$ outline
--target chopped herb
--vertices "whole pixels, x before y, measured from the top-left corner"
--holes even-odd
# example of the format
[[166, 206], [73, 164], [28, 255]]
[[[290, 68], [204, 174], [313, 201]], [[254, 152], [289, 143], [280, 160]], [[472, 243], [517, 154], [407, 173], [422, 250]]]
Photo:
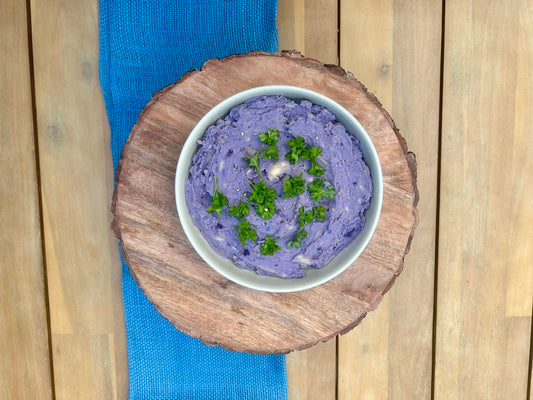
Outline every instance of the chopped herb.
[[263, 155], [265, 159], [273, 159], [277, 161], [279, 160], [278, 150], [278, 146], [277, 145], [273, 145], [265, 149], [262, 149]]
[[305, 141], [302, 137], [298, 137], [287, 141], [288, 146], [292, 148], [291, 149], [285, 156], [288, 161], [292, 164], [294, 164], [300, 160], [303, 150], [306, 145]]
[[306, 212], [304, 207], [303, 206], [299, 208], [298, 212], [299, 216], [297, 220], [299, 224], [299, 228], [303, 228], [304, 226], [312, 223], [314, 215], [312, 210]]
[[314, 161], [322, 152], [322, 148], [315, 146], [311, 147], [306, 145], [302, 151], [301, 156], [302, 159]]
[[239, 219], [241, 219], [249, 214], [250, 210], [249, 204], [244, 202], [241, 200], [239, 205], [235, 206], [230, 206], [229, 209], [229, 215], [233, 215], [237, 217]]
[[214, 180], [215, 187], [213, 196], [211, 198], [211, 207], [207, 208], [208, 213], [209, 212], [214, 212], [218, 214], [219, 215], [221, 215], [222, 211], [224, 205], [228, 205], [228, 201], [226, 197], [222, 194], [219, 192], [218, 187], [217, 178], [215, 175]]
[[300, 228], [302, 228], [306, 225], [311, 224], [315, 220], [325, 220], [326, 207], [322, 206], [316, 206], [307, 212], [303, 206], [298, 209], [298, 214], [299, 216], [297, 220]]
[[254, 202], [258, 204], [273, 203], [273, 202], [277, 196], [277, 193], [275, 189], [268, 188], [264, 181], [260, 181], [255, 185], [254, 184], [249, 197], [249, 201]]
[[265, 220], [272, 218], [275, 213], [276, 209], [276, 204], [272, 202], [270, 203], [257, 204], [254, 208], [258, 216]]
[[266, 255], [272, 255], [277, 251], [281, 249], [281, 247], [280, 246], [276, 244], [276, 239], [275, 239], [271, 236], [266, 236], [265, 239], [264, 243], [261, 244], [260, 249], [261, 254]]
[[238, 225], [233, 228], [238, 232], [238, 238], [240, 241], [243, 247], [246, 245], [246, 240], [250, 240], [255, 241], [257, 238], [257, 234], [255, 230], [251, 226], [250, 222], [246, 220], [241, 220]]
[[301, 239], [306, 238], [307, 238], [308, 234], [307, 231], [303, 230], [297, 232], [295, 236], [294, 240], [290, 241], [287, 242], [287, 247], [291, 247], [300, 248], [301, 246]]
[[[278, 143], [280, 134], [277, 129], [268, 129], [265, 133], [259, 133], [259, 139], [263, 146], [250, 157], [244, 158], [248, 166], [255, 169], [259, 176], [259, 182], [253, 184], [250, 180], [251, 192], [243, 194], [250, 203], [246, 203], [245, 198], [241, 199], [239, 205], [229, 206], [229, 214], [238, 218], [240, 223], [233, 228], [238, 232], [238, 238], [244, 248], [248, 240], [257, 241], [257, 232], [249, 221], [244, 219], [250, 212], [250, 206], [253, 206], [258, 216], [266, 221], [275, 215], [276, 209], [275, 201], [278, 195], [276, 190], [268, 187], [261, 175], [260, 166], [262, 159], [279, 161], [279, 150]], [[317, 179], [307, 186], [302, 174], [298, 176], [287, 176], [283, 185], [282, 198], [292, 198], [304, 194], [307, 188], [311, 199], [318, 203], [323, 199], [332, 199], [336, 196], [335, 188], [325, 180]], [[324, 167], [316, 161], [323, 149], [318, 146], [309, 146], [302, 137], [295, 137], [287, 141], [289, 150], [285, 157], [292, 164], [305, 160], [311, 161], [307, 172], [319, 178], [325, 174]], [[287, 242], [287, 247], [301, 248], [302, 240], [308, 237], [308, 232], [302, 228], [316, 220], [326, 220], [326, 206], [319, 205], [306, 210], [303, 206], [298, 209], [298, 215], [297, 219], [299, 228], [293, 239]], [[227, 198], [218, 191], [217, 179], [215, 176], [215, 190], [211, 200], [212, 206], [208, 208], [208, 212], [215, 212], [220, 215], [224, 206], [229, 204]], [[267, 236], [259, 247], [262, 255], [272, 255], [282, 248], [276, 244], [277, 239], [272, 236]]]
[[318, 146], [309, 146], [303, 138], [299, 137], [289, 140], [287, 143], [291, 148], [289, 152], [285, 156], [288, 161], [292, 164], [294, 164], [301, 160], [308, 160], [311, 162], [311, 166], [307, 172], [318, 177], [322, 176], [325, 172], [324, 168], [315, 160], [322, 153], [322, 149]]
[[244, 159], [249, 167], [255, 168], [258, 174], [260, 179], [262, 179], [261, 173], [260, 170], [260, 163], [262, 152], [258, 150], [252, 157], [248, 158], [249, 157], [244, 157]]
[[305, 181], [302, 177], [302, 173], [298, 176], [290, 177], [284, 182], [283, 189], [283, 193], [282, 198], [294, 197], [301, 194], [305, 193]]
[[316, 206], [312, 208], [313, 212], [313, 218], [316, 220], [326, 220], [325, 214], [326, 212], [326, 208], [323, 206]]
[[279, 137], [279, 131], [276, 129], [267, 129], [267, 133], [261, 133], [259, 136], [261, 142], [270, 146], [266, 148], [262, 148], [258, 151], [251, 157], [243, 157], [249, 167], [255, 168], [261, 180], [262, 178], [260, 170], [260, 165], [261, 157], [264, 157], [266, 159], [273, 159], [277, 161], [279, 159], [277, 142]]
[[318, 202], [322, 200], [323, 198], [328, 199], [333, 199], [336, 193], [334, 187], [330, 185], [324, 187], [324, 181], [320, 179], [317, 179], [308, 185], [308, 191], [312, 200]]
[[287, 144], [291, 147], [295, 148], [301, 153], [306, 144], [305, 139], [301, 137], [297, 137], [288, 141]]
[[311, 160], [311, 166], [308, 171], [309, 174], [314, 175], [318, 177], [322, 176], [325, 172], [324, 168], [314, 160]]
[[276, 129], [267, 129], [267, 133], [262, 133], [258, 136], [261, 142], [270, 146], [273, 146], [277, 144], [279, 137], [279, 131]]

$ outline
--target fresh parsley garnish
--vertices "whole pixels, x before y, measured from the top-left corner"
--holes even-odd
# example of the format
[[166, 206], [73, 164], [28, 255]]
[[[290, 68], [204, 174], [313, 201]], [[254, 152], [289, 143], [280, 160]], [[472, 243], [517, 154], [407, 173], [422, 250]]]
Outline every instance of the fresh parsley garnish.
[[264, 181], [259, 181], [257, 184], [253, 185], [248, 201], [256, 203], [255, 210], [259, 217], [266, 220], [272, 218], [276, 210], [276, 206], [274, 202], [277, 196], [277, 193], [275, 189], [268, 188]]
[[289, 163], [293, 164], [297, 163], [300, 159], [306, 145], [305, 139], [298, 137], [287, 141], [288, 146], [292, 149], [288, 152], [287, 152], [285, 156]]
[[319, 157], [322, 152], [322, 148], [318, 146], [309, 146], [302, 137], [298, 137], [288, 141], [287, 144], [291, 148], [289, 152], [285, 155], [286, 159], [292, 164], [294, 164], [301, 160], [308, 160], [312, 163], [308, 171], [309, 174], [314, 175], [318, 177], [322, 176], [325, 172], [324, 168], [316, 161], [316, 158]]
[[249, 198], [249, 201], [254, 202], [258, 204], [272, 203], [277, 197], [277, 193], [275, 189], [268, 188], [264, 181], [259, 181], [257, 184], [253, 185]]
[[256, 212], [258, 216], [265, 220], [272, 218], [275, 213], [276, 209], [276, 207], [275, 203], [271, 202], [268, 203], [258, 204], [254, 207]]
[[295, 236], [294, 240], [290, 241], [287, 242], [287, 247], [291, 247], [300, 248], [301, 246], [301, 239], [306, 238], [307, 238], [308, 234], [307, 231], [303, 230], [297, 232]]
[[246, 240], [250, 240], [255, 241], [257, 238], [257, 234], [255, 230], [251, 226], [250, 222], [246, 220], [241, 220], [238, 225], [233, 228], [238, 232], [238, 238], [240, 241], [243, 247], [246, 246]]
[[241, 219], [249, 214], [250, 210], [249, 204], [241, 200], [239, 205], [235, 206], [230, 206], [229, 209], [229, 215], [233, 215], [237, 217], [239, 219]]
[[213, 196], [211, 198], [211, 207], [207, 208], [208, 213], [209, 212], [214, 212], [218, 214], [219, 215], [221, 215], [222, 211], [224, 205], [228, 205], [228, 201], [226, 197], [221, 193], [219, 192], [218, 187], [217, 177], [215, 175], [214, 180], [215, 187]]
[[336, 193], [334, 187], [330, 185], [324, 186], [325, 180], [317, 179], [308, 185], [308, 191], [312, 200], [318, 202], [323, 199], [333, 199]]
[[304, 226], [312, 223], [314, 216], [314, 214], [312, 210], [308, 211], [305, 211], [305, 209], [303, 206], [299, 208], [298, 213], [299, 217], [297, 219], [299, 226], [299, 228], [303, 228]]
[[326, 208], [323, 206], [316, 206], [307, 212], [303, 206], [298, 209], [298, 216], [297, 220], [300, 228], [302, 228], [306, 225], [311, 224], [315, 220], [325, 220]]
[[[247, 199], [243, 198], [238, 205], [230, 206], [227, 199], [218, 189], [218, 181], [215, 175], [215, 189], [211, 201], [211, 206], [206, 211], [221, 214], [224, 206], [228, 205], [228, 214], [236, 217], [240, 222], [233, 228], [237, 231], [239, 240], [244, 248], [248, 240], [257, 241], [257, 232], [248, 220], [243, 219], [250, 214], [251, 205], [259, 217], [265, 220], [271, 219], [276, 211], [275, 201], [278, 195], [276, 190], [268, 187], [261, 175], [261, 158], [278, 160], [279, 156], [278, 141], [281, 133], [276, 129], [269, 129], [264, 133], [259, 133], [259, 139], [263, 146], [250, 157], [243, 158], [249, 167], [256, 169], [260, 181], [255, 184], [250, 181], [251, 190]], [[297, 176], [289, 176], [284, 180], [282, 198], [292, 198], [304, 194], [307, 190], [311, 199], [315, 202], [319, 202], [324, 199], [333, 199], [336, 194], [335, 188], [329, 183], [321, 179], [316, 179], [311, 183], [307, 185], [302, 173]], [[294, 137], [286, 142], [290, 149], [285, 156], [289, 163], [294, 164], [300, 161], [310, 161], [310, 166], [306, 172], [319, 178], [325, 174], [324, 167], [316, 161], [322, 153], [322, 147], [308, 145], [303, 137]], [[318, 205], [306, 210], [305, 206], [299, 207], [297, 218], [299, 229], [292, 240], [287, 241], [286, 246], [298, 248], [302, 247], [302, 240], [308, 237], [308, 232], [303, 228], [317, 220], [326, 220], [326, 206]], [[281, 249], [273, 236], [266, 236], [260, 245], [260, 252], [264, 255], [272, 255]]]
[[278, 147], [277, 145], [273, 145], [269, 147], [261, 150], [265, 159], [273, 159], [277, 161], [279, 160], [279, 154]]
[[258, 136], [261, 142], [270, 146], [276, 145], [278, 141], [279, 137], [279, 131], [276, 129], [267, 129], [267, 133], [262, 133]]
[[322, 176], [325, 172], [324, 168], [314, 160], [311, 160], [311, 166], [308, 170], [308, 173], [312, 175], [314, 175], [318, 177]]
[[318, 220], [326, 220], [325, 213], [326, 213], [326, 209], [325, 206], [316, 206], [312, 208], [313, 212], [313, 219]]
[[244, 159], [249, 167], [255, 168], [258, 174], [260, 179], [262, 179], [261, 173], [260, 170], [260, 164], [262, 152], [258, 151], [251, 157], [244, 157]]
[[275, 240], [272, 236], [268, 236], [264, 238], [264, 243], [261, 244], [260, 249], [261, 254], [266, 255], [273, 255], [275, 252], [280, 250], [281, 248], [280, 246], [276, 244], [276, 238]]
[[304, 148], [302, 156], [305, 159], [310, 160], [312, 166], [308, 169], [308, 173], [314, 175], [318, 177], [322, 176], [325, 172], [324, 168], [315, 160], [322, 153], [322, 149], [316, 145], [312, 147], [308, 146]]
[[260, 168], [261, 157], [264, 157], [266, 159], [273, 159], [277, 161], [279, 160], [279, 150], [277, 144], [279, 136], [279, 131], [276, 129], [267, 129], [267, 133], [261, 133], [259, 136], [260, 141], [270, 147], [263, 147], [258, 151], [251, 157], [243, 157], [249, 167], [255, 168], [257, 172], [260, 179], [262, 179]]
[[302, 173], [298, 176], [290, 177], [284, 182], [283, 189], [283, 193], [282, 198], [294, 197], [301, 194], [305, 193], [305, 181], [302, 177]]
[[301, 157], [302, 159], [309, 160], [315, 160], [322, 152], [322, 148], [321, 148], [317, 146], [310, 146], [306, 145], [302, 150]]

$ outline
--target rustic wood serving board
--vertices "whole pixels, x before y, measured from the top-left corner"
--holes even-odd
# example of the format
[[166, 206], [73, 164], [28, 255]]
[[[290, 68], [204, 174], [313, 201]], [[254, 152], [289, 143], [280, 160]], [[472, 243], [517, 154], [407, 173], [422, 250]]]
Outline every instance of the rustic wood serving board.
[[[177, 83], [157, 92], [140, 115], [123, 150], [117, 173], [112, 209], [114, 215], [113, 229], [120, 241], [123, 255], [133, 277], [159, 312], [180, 330], [210, 345], [218, 345], [230, 350], [258, 353], [285, 353], [306, 348], [351, 330], [372, 310], [376, 307], [401, 271], [418, 219], [417, 209], [416, 163], [390, 117], [373, 95], [349, 73], [336, 66], [325, 65], [294, 52], [274, 54], [258, 52], [208, 61], [201, 69], [188, 72]], [[353, 265], [330, 282], [305, 291], [290, 293], [268, 293], [245, 288], [222, 277], [203, 262], [190, 245], [181, 227], [176, 209], [174, 193], [175, 169], [182, 145], [195, 125], [210, 108], [237, 92], [254, 87], [272, 84], [287, 84], [311, 89], [330, 97], [350, 111], [366, 129], [373, 141], [381, 161], [384, 178], [383, 207], [379, 223], [367, 248]]]

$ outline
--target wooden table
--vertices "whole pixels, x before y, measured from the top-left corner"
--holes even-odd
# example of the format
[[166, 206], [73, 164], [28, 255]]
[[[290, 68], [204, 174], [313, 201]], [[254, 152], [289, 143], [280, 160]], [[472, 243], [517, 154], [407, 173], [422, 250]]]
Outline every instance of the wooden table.
[[[525, 399], [531, 397], [531, 342], [533, 278], [533, 4], [528, 0], [489, 2], [478, 1], [376, 0], [279, 0], [280, 48], [298, 50], [325, 63], [337, 63], [357, 76], [391, 113], [412, 151], [417, 154], [420, 221], [404, 271], [379, 307], [352, 332], [287, 357], [290, 399]], [[34, 0], [26, 2], [2, 1], [0, 9], [0, 103], [1, 176], [0, 181], [0, 399], [125, 399], [127, 392], [127, 362], [117, 246], [109, 227], [112, 174], [108, 127], [98, 79], [98, 38], [97, 1]]]

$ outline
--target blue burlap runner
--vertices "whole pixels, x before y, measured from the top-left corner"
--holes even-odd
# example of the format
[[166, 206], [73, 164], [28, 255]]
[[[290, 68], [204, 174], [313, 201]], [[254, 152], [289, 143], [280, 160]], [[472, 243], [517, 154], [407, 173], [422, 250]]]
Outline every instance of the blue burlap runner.
[[[120, 157], [120, 152], [140, 112], [153, 93], [174, 82], [184, 73], [194, 68], [199, 68], [207, 59], [258, 50], [277, 51], [276, 0], [100, 0], [100, 79], [111, 129], [111, 149], [115, 169]], [[230, 352], [220, 348], [209, 347], [177, 330], [155, 310], [130, 276], [127, 266], [123, 264], [123, 288], [129, 363], [129, 399], [164, 399], [259, 399], [263, 400], [288, 398], [284, 356], [265, 356]]]

